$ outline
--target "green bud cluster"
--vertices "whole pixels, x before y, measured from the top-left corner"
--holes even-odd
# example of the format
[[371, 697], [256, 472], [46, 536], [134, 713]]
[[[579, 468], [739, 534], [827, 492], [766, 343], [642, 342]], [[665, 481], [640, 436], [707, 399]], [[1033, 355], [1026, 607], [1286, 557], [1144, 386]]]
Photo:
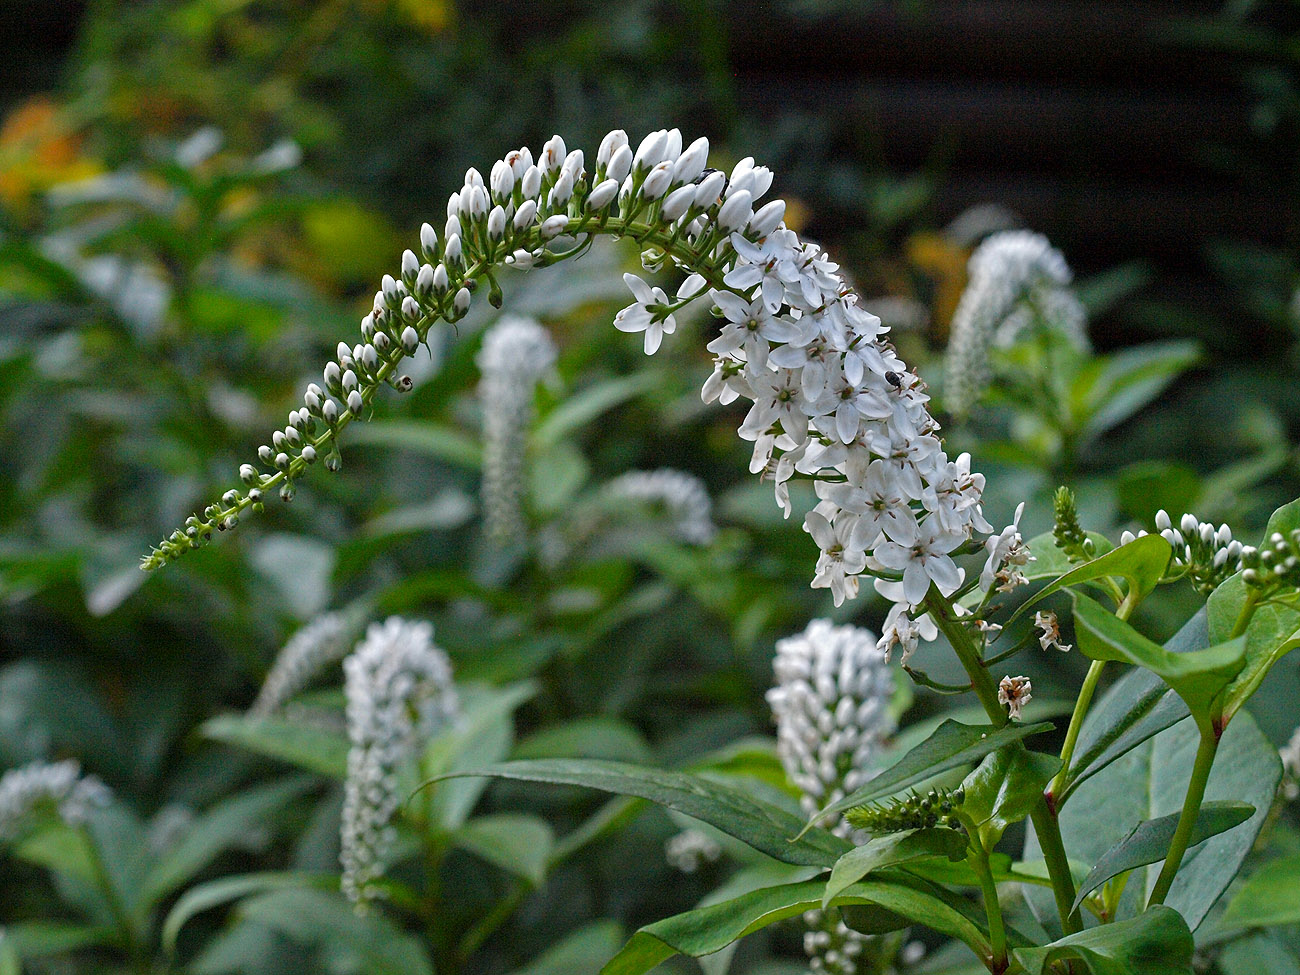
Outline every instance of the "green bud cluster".
[[1054, 521], [1053, 534], [1056, 546], [1064, 552], [1071, 562], [1085, 562], [1095, 557], [1095, 546], [1092, 540], [1088, 538], [1079, 523], [1075, 495], [1068, 487], [1062, 486], [1057, 489], [1054, 498]]
[[960, 786], [957, 790], [933, 789], [923, 795], [913, 791], [907, 797], [884, 804], [866, 805], [849, 810], [845, 815], [847, 822], [856, 829], [878, 834], [942, 826], [955, 829], [962, 828], [956, 812], [964, 801], [964, 791]]
[[1241, 550], [1242, 580], [1250, 588], [1271, 591], [1282, 588], [1300, 589], [1300, 528], [1285, 534], [1276, 531], [1257, 548], [1248, 546]]

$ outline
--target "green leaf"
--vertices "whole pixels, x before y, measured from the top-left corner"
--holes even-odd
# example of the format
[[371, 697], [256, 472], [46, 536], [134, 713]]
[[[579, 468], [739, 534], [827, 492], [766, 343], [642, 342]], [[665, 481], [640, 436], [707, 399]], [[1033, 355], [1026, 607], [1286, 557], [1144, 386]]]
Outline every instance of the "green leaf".
[[[620, 952], [602, 970], [601, 975], [642, 975], [677, 953], [698, 957], [717, 952], [748, 934], [821, 905], [823, 884], [818, 880], [761, 889], [726, 902], [690, 911], [641, 928]], [[836, 898], [836, 905], [874, 905], [970, 944], [978, 952], [988, 950], [986, 936], [969, 918], [935, 896], [911, 886], [879, 880], [868, 880], [850, 887]]]
[[346, 777], [348, 743], [343, 734], [318, 727], [295, 723], [278, 717], [253, 717], [242, 715], [221, 715], [205, 721], [200, 730], [204, 736], [231, 746], [246, 749], [340, 781]]
[[818, 820], [877, 799], [895, 794], [917, 783], [946, 771], [974, 763], [1000, 748], [1029, 736], [1051, 730], [1053, 724], [1045, 722], [1028, 725], [1009, 725], [999, 728], [992, 725], [964, 725], [950, 719], [944, 721], [925, 741], [911, 749], [891, 767], [845, 798], [832, 804], [812, 818], [810, 826]]
[[338, 879], [316, 874], [272, 872], [227, 876], [188, 889], [179, 899], [166, 916], [161, 932], [161, 942], [166, 953], [174, 954], [179, 933], [187, 921], [199, 913], [255, 893], [283, 888], [336, 883]]
[[623, 939], [622, 928], [616, 921], [600, 920], [588, 924], [567, 936], [524, 967], [515, 971], [512, 975], [597, 975], [604, 964], [616, 954]]
[[[1065, 552], [1057, 546], [1054, 534], [1049, 531], [1034, 537], [1027, 544], [1035, 560], [1024, 568], [1025, 578], [1030, 581], [1038, 581], [1044, 579], [1053, 579], [1072, 570], [1077, 564], [1071, 562]], [[1093, 543], [1098, 556], [1113, 550], [1114, 546], [1105, 535], [1095, 532], [1084, 532]]]
[[703, 777], [680, 772], [598, 760], [554, 760], [507, 762], [476, 770], [455, 772], [443, 777], [482, 776], [593, 788], [612, 793], [646, 799], [705, 822], [776, 859], [792, 864], [830, 867], [853, 845], [819, 828], [798, 841], [792, 841], [803, 822], [791, 812], [750, 797], [744, 791]]
[[1187, 925], [1177, 911], [1162, 905], [1154, 907], [1138, 917], [1093, 928], [1061, 939], [1046, 946], [1015, 949], [1012, 955], [1033, 975], [1043, 975], [1049, 965], [1060, 961], [1081, 960], [1093, 975], [1192, 975], [1191, 960], [1194, 949], [1193, 939]]
[[1254, 927], [1300, 923], [1300, 897], [1295, 896], [1300, 887], [1300, 856], [1292, 856], [1266, 863], [1253, 873], [1234, 894], [1218, 923], [1221, 928]]
[[[1273, 666], [1292, 650], [1300, 645], [1300, 610], [1274, 604], [1257, 606], [1244, 635], [1246, 643], [1246, 662], [1241, 672], [1229, 686], [1225, 696], [1223, 711], [1224, 721], [1230, 720], [1258, 688]], [[1225, 640], [1232, 633], [1245, 601], [1247, 589], [1239, 572], [1224, 582], [1210, 596], [1207, 604], [1210, 638], [1217, 641]], [[1300, 501], [1294, 501], [1276, 510], [1270, 518], [1263, 536], [1265, 541], [1276, 532], [1285, 535], [1300, 527]]]
[[915, 860], [942, 857], [955, 861], [965, 857], [967, 846], [966, 838], [960, 831], [947, 828], [914, 830], [874, 837], [865, 844], [850, 851], [835, 863], [823, 897], [824, 907], [838, 894], [876, 869]]
[[1208, 722], [1213, 716], [1213, 705], [1217, 696], [1240, 671], [1245, 664], [1245, 638], [1240, 638], [1196, 651], [1173, 653], [1138, 633], [1129, 623], [1116, 617], [1099, 604], [1076, 592], [1074, 618], [1075, 632], [1081, 651], [1094, 660], [1126, 662], [1148, 669], [1160, 677], [1183, 699], [1197, 722]]
[[311, 779], [299, 778], [248, 790], [209, 809], [192, 823], [181, 840], [159, 861], [154, 864], [144, 884], [144, 901], [151, 905], [189, 881], [227, 847], [240, 840], [262, 823], [263, 819], [312, 786]]
[[1008, 621], [1008, 625], [1026, 613], [1028, 609], [1046, 597], [1067, 587], [1094, 581], [1104, 577], [1119, 576], [1128, 581], [1128, 597], [1134, 601], [1139, 601], [1155, 589], [1167, 568], [1172, 552], [1168, 542], [1160, 535], [1146, 535], [1135, 539], [1065, 573], [1019, 606]]
[[1193, 341], [1175, 340], [1148, 343], [1090, 360], [1081, 371], [1070, 392], [1072, 412], [1083, 419], [1081, 439], [1087, 440], [1106, 432], [1130, 417], [1155, 398], [1182, 372], [1197, 362], [1201, 355], [1199, 345]]
[[965, 795], [960, 814], [973, 821], [979, 831], [981, 842], [986, 850], [992, 850], [1008, 826], [1024, 819], [1038, 803], [1047, 784], [1060, 768], [1060, 758], [1027, 750], [1020, 741], [988, 754], [978, 767], [967, 776], [962, 785]]
[[613, 717], [596, 716], [576, 719], [539, 730], [516, 745], [512, 758], [519, 759], [552, 758], [593, 758], [640, 763], [651, 761], [651, 750], [640, 731], [626, 722]]
[[335, 963], [351, 956], [354, 966], [370, 975], [433, 975], [433, 967], [419, 938], [405, 933], [378, 910], [359, 915], [340, 893], [298, 886], [265, 892], [240, 903], [240, 914], [250, 921], [261, 923], [302, 944], [317, 946]]
[[[1077, 909], [1087, 895], [1110, 879], [1137, 867], [1164, 861], [1181, 814], [1173, 813], [1158, 819], [1144, 821], [1136, 826], [1101, 858], [1079, 887], [1073, 908]], [[1189, 844], [1193, 847], [1248, 820], [1255, 812], [1255, 806], [1234, 800], [1204, 802], [1199, 812]]]
[[387, 420], [375, 420], [364, 424], [354, 424], [348, 431], [347, 440], [354, 445], [374, 445], [407, 450], [442, 460], [451, 464], [471, 469], [479, 468], [482, 463], [482, 447], [478, 441], [454, 429], [425, 421]]
[[[1200, 734], [1193, 722], [1181, 722], [1137, 746], [1080, 785], [1070, 803], [1060, 810], [1059, 821], [1069, 859], [1093, 865], [1126, 836], [1134, 824], [1171, 815], [1181, 811]], [[1206, 786], [1205, 801], [1234, 800], [1251, 804], [1257, 809], [1250, 819], [1235, 828], [1208, 839], [1186, 857], [1165, 901], [1195, 929], [1228, 885], [1250, 851], [1270, 809], [1282, 770], [1276, 749], [1259, 730], [1249, 712], [1242, 712], [1225, 730]], [[1159, 872], [1155, 865], [1133, 872], [1116, 913], [1120, 919], [1139, 913]], [[1052, 899], [1045, 891], [1025, 888], [1024, 893], [1040, 922], [1048, 925], [1056, 914]], [[1042, 856], [1032, 830], [1027, 838], [1024, 860], [1034, 860]]]
[[631, 375], [616, 377], [598, 382], [565, 400], [538, 423], [532, 438], [536, 448], [543, 450], [553, 446], [570, 434], [586, 425], [604, 413], [642, 394], [663, 384], [663, 378], [653, 372], [639, 372]]
[[[1182, 699], [1170, 691], [1164, 682], [1152, 672], [1139, 668], [1123, 675], [1092, 707], [1083, 726], [1066, 786], [1057, 798], [1058, 808], [1080, 783], [1138, 745], [1191, 714]], [[1203, 649], [1209, 645], [1206, 613], [1203, 607], [1164, 645], [1173, 654]]]
[[22, 962], [20, 957], [5, 930], [0, 928], [0, 975], [22, 975]]
[[453, 835], [454, 844], [538, 887], [545, 879], [548, 865], [555, 843], [554, 833], [548, 823], [537, 816], [513, 813], [501, 813], [473, 818], [464, 823]]
[[116, 943], [119, 934], [108, 928], [76, 922], [51, 920], [22, 922], [6, 925], [0, 928], [0, 936], [15, 952], [19, 958], [32, 959], [58, 955], [89, 947]]

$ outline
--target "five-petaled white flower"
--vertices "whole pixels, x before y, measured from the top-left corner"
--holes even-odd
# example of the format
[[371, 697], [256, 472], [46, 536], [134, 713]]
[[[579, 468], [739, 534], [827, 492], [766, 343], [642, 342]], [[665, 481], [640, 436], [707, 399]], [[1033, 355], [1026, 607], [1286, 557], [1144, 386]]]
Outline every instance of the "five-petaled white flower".
[[653, 355], [660, 346], [664, 335], [674, 333], [676, 326], [675, 318], [661, 309], [671, 303], [662, 288], [650, 286], [636, 275], [626, 272], [624, 280], [636, 299], [635, 303], [621, 310], [616, 316], [613, 323], [618, 330], [631, 333], [645, 332], [644, 348], [647, 355]]
[[932, 582], [947, 596], [961, 586], [962, 573], [949, 554], [965, 541], [965, 536], [950, 533], [928, 520], [919, 528], [917, 539], [907, 544], [886, 540], [875, 549], [875, 557], [882, 567], [903, 572], [903, 597], [908, 604], [915, 606], [923, 602]]

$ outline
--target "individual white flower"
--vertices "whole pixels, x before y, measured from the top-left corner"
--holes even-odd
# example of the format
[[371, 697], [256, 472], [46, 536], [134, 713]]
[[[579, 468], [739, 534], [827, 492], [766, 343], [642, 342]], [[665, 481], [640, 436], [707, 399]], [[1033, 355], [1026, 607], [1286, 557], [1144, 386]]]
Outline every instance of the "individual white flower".
[[1045, 651], [1054, 647], [1063, 652], [1068, 652], [1072, 649], [1072, 645], [1061, 642], [1061, 637], [1059, 623], [1056, 612], [1051, 611], [1037, 611], [1034, 618], [1034, 626], [1040, 631], [1039, 636], [1040, 647]]
[[484, 454], [482, 491], [485, 535], [495, 545], [501, 546], [520, 539], [525, 534], [525, 521], [521, 502], [528, 427], [531, 422], [537, 383], [556, 363], [557, 349], [548, 331], [534, 319], [505, 315], [488, 329], [476, 361], [480, 369], [479, 397], [483, 416]]
[[41, 807], [49, 807], [70, 825], [78, 825], [85, 822], [93, 809], [107, 805], [111, 797], [110, 791], [96, 776], [82, 775], [79, 763], [73, 759], [56, 762], [36, 762], [10, 769], [0, 776], [0, 841], [12, 840], [19, 835], [28, 816]]
[[345, 613], [330, 612], [319, 616], [295, 632], [279, 653], [249, 713], [254, 716], [265, 717], [276, 711], [301, 690], [325, 668], [343, 658], [351, 647], [357, 623]]
[[634, 274], [624, 273], [624, 280], [637, 301], [616, 314], [613, 324], [618, 330], [631, 333], [644, 332], [644, 347], [647, 355], [653, 355], [660, 346], [664, 335], [673, 333], [677, 327], [674, 315], [665, 313], [654, 306], [670, 306], [670, 300], [661, 288], [651, 286]]
[[998, 582], [1000, 591], [1007, 591], [1027, 582], [1020, 569], [1034, 560], [1019, 531], [1019, 524], [1025, 505], [1022, 501], [1017, 507], [1011, 524], [1004, 528], [1000, 534], [987, 540], [986, 547], [989, 555], [980, 577], [980, 590], [987, 593]]
[[852, 518], [840, 518], [833, 523], [821, 512], [814, 510], [805, 515], [804, 527], [821, 551], [812, 585], [813, 588], [830, 588], [836, 606], [842, 605], [845, 599], [856, 596], [859, 585], [857, 576], [866, 568], [866, 551], [852, 548], [852, 535], [857, 520]]
[[[886, 619], [882, 634], [877, 646], [885, 656], [886, 662], [890, 659], [894, 645], [902, 648], [900, 664], [905, 666], [922, 641], [931, 641], [937, 638], [938, 632], [937, 626], [927, 613], [913, 618], [906, 602], [896, 601], [891, 607]], [[876, 588], [880, 588], [880, 580]]]
[[664, 845], [665, 858], [669, 865], [682, 873], [691, 874], [697, 872], [704, 864], [716, 862], [722, 855], [722, 846], [711, 836], [698, 828], [689, 828], [681, 831], [668, 839]]
[[[1067, 290], [1073, 276], [1063, 256], [1042, 235], [1026, 231], [1008, 231], [990, 235], [974, 252], [968, 266], [969, 282], [953, 315], [946, 361], [946, 403], [958, 415], [969, 412], [987, 385], [990, 377], [988, 350], [1001, 326], [1019, 310], [1025, 323], [1038, 318], [1053, 327], [1045, 312], [1061, 318], [1060, 331], [1074, 339], [1083, 334], [1082, 324], [1074, 310], [1078, 300], [1053, 294]], [[1018, 333], [1025, 326], [1018, 323], [1013, 326]]]
[[342, 889], [346, 896], [361, 906], [379, 894], [374, 882], [384, 873], [385, 859], [396, 837], [391, 820], [404, 796], [398, 777], [421, 741], [454, 721], [460, 711], [448, 656], [433, 643], [431, 624], [393, 617], [382, 623], [373, 623], [356, 651], [344, 661], [346, 712], [350, 744], [341, 829]]
[[807, 435], [809, 419], [804, 407], [804, 401], [799, 374], [796, 370], [757, 368], [752, 367], [745, 372], [753, 404], [739, 431], [743, 439], [754, 440], [759, 435], [768, 433], [774, 425], [779, 423], [783, 432], [801, 442]]
[[1008, 708], [1009, 717], [1013, 720], [1018, 720], [1021, 716], [1022, 709], [1032, 699], [1032, 684], [1028, 677], [1021, 676], [1004, 676], [999, 683], [998, 690], [998, 702]]
[[916, 540], [908, 544], [901, 544], [887, 539], [876, 548], [874, 555], [882, 567], [903, 572], [903, 596], [906, 602], [913, 606], [921, 604], [933, 582], [944, 595], [949, 595], [961, 586], [961, 573], [949, 554], [965, 541], [965, 536], [952, 534], [927, 520], [920, 528]]
[[717, 337], [707, 345], [708, 350], [718, 355], [731, 355], [742, 351], [744, 360], [756, 366], [764, 366], [772, 343], [804, 342], [809, 340], [815, 328], [810, 321], [799, 321], [775, 316], [760, 299], [748, 301], [730, 292], [714, 290], [711, 294], [713, 302], [724, 315], [728, 323]]
[[818, 495], [833, 502], [847, 512], [857, 515], [850, 538], [850, 547], [866, 551], [874, 549], [883, 536], [902, 544], [909, 544], [917, 538], [918, 530], [915, 515], [906, 497], [893, 478], [889, 477], [886, 466], [882, 461], [856, 455], [848, 462], [855, 468], [865, 460], [869, 460], [864, 471], [851, 473], [846, 483], [817, 484]]

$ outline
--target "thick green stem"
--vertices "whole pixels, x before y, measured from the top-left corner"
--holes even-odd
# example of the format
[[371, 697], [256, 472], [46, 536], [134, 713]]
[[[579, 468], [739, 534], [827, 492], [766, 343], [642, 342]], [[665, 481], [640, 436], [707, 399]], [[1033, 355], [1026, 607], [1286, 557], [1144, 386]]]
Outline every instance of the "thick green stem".
[[[972, 686], [994, 725], [1005, 725], [1008, 719], [1006, 709], [998, 700], [997, 689], [969, 633], [953, 611], [950, 603], [933, 586], [922, 604], [940, 630], [946, 636], [971, 680]], [[1075, 889], [1055, 812], [1048, 804], [1047, 797], [1043, 795], [1031, 815], [1048, 870], [1055, 900], [1065, 934], [1082, 931], [1081, 914], [1071, 909], [1075, 896]]]
[[1211, 769], [1217, 752], [1219, 737], [1212, 724], [1206, 723], [1201, 726], [1201, 739], [1195, 759], [1185, 799], [1169, 850], [1149, 900], [1148, 907], [1163, 903], [1169, 891], [1190, 842], [1199, 813]]
[[1253, 616], [1261, 595], [1260, 590], [1249, 588], [1246, 593], [1243, 604], [1229, 636], [1230, 640], [1241, 636], [1246, 630]]
[[1062, 765], [1049, 787], [1048, 793], [1054, 797], [1060, 796], [1064, 791], [1070, 765], [1083, 722], [1105, 665], [1104, 661], [1095, 660], [1091, 663], [1080, 690], [1060, 755]]

